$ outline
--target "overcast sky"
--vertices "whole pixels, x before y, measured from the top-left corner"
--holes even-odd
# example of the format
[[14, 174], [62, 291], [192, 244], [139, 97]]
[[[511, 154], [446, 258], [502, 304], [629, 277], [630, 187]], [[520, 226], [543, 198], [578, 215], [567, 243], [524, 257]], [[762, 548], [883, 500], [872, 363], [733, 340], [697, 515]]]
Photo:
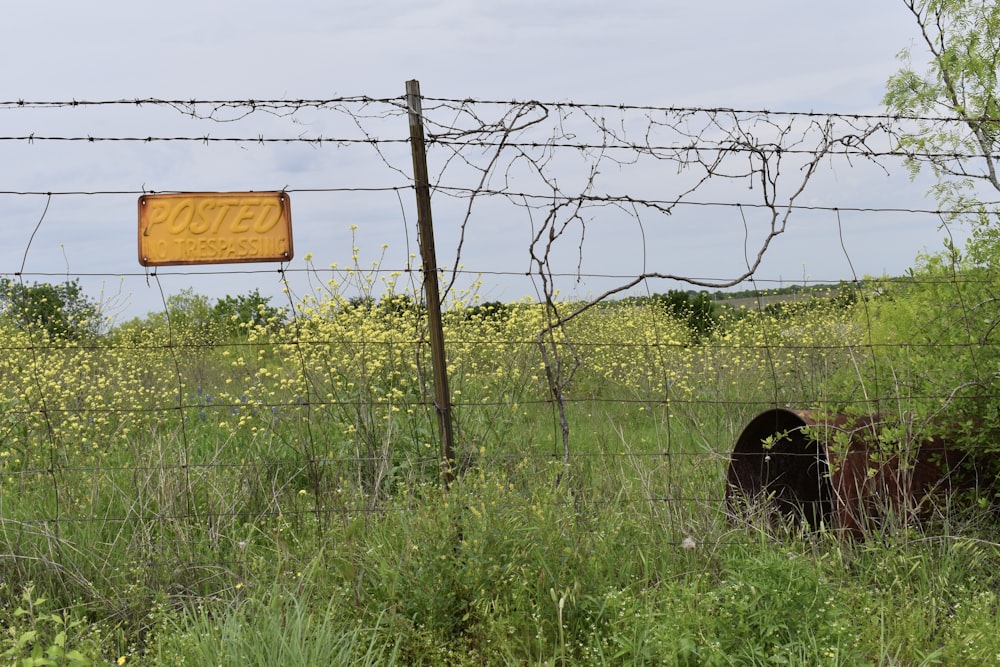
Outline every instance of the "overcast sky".
[[[885, 81], [899, 67], [895, 54], [915, 42], [916, 29], [902, 2], [858, 0], [827, 3], [780, 0], [738, 2], [545, 0], [336, 2], [180, 0], [170, 3], [107, 0], [97, 3], [38, 1], [7, 2], [0, 34], [2, 100], [227, 99], [326, 99], [339, 96], [398, 97], [409, 79], [418, 79], [425, 97], [879, 114]], [[386, 243], [391, 267], [401, 265], [416, 246], [412, 192], [373, 195], [293, 193], [313, 188], [402, 186], [410, 168], [405, 146], [387, 157], [404, 175], [387, 168], [374, 153], [311, 147], [193, 146], [1, 141], [0, 192], [122, 191], [122, 195], [80, 196], [0, 195], [0, 275], [24, 270], [31, 280], [56, 280], [46, 274], [82, 276], [89, 290], [121, 291], [119, 310], [126, 316], [161, 308], [160, 284], [168, 294], [186, 287], [214, 296], [253, 289], [275, 292], [275, 267], [262, 264], [160, 272], [161, 284], [148, 280], [136, 259], [136, 193], [144, 189], [201, 191], [291, 189], [296, 256], [289, 268], [303, 269], [306, 252], [318, 267], [351, 263], [353, 226], [364, 263], [377, 258]], [[793, 216], [758, 272], [760, 287], [805, 280], [823, 281], [906, 271], [921, 250], [937, 250], [943, 235], [930, 215]], [[619, 231], [600, 231], [598, 212], [592, 212], [594, 232], [583, 252], [585, 273], [638, 273], [640, 263], [659, 272], [724, 278], [741, 272], [742, 251], [720, 251], [720, 229], [694, 216], [669, 233], [644, 235], [641, 242]], [[203, 134], [192, 119], [168, 108], [0, 109], [0, 136], [107, 136]], [[527, 234], [507, 228], [504, 213], [484, 205], [460, 259], [470, 271], [484, 271], [483, 298], [513, 300], [533, 293], [537, 286], [511, 275], [528, 269]], [[911, 183], [901, 167], [850, 170], [842, 164], [816, 180], [807, 202], [822, 206], [932, 207], [924, 197], [927, 182]], [[257, 125], [214, 123], [212, 135], [331, 136], [344, 132], [328, 114], [306, 111], [291, 118], [265, 117]], [[457, 206], [434, 199], [439, 262], [446, 265], [457, 256]], [[381, 137], [407, 138], [405, 117], [376, 123]], [[601, 281], [570, 280], [565, 290], [585, 296], [607, 288]], [[665, 283], [642, 286], [653, 293], [680, 286]], [[448, 156], [430, 152], [432, 172]], [[641, 191], [644, 175], [631, 171], [627, 176]]]

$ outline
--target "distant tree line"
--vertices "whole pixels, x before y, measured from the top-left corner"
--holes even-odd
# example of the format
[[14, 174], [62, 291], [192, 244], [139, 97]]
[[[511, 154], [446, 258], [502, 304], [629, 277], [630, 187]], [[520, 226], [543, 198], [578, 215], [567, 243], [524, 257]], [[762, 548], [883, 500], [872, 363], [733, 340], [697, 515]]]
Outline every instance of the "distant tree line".
[[[245, 295], [229, 295], [213, 300], [189, 288], [167, 298], [165, 309], [118, 325], [113, 330], [120, 333], [169, 325], [171, 330], [205, 342], [244, 337], [254, 328], [279, 328], [288, 323], [288, 310], [275, 306], [257, 290]], [[75, 279], [55, 284], [44, 282], [28, 283], [3, 277], [0, 281], [0, 316], [15, 327], [54, 338], [77, 341], [95, 337], [110, 329], [110, 321], [102, 315], [102, 304], [88, 297]], [[614, 302], [611, 307], [652, 306], [662, 309], [665, 315], [682, 321], [698, 336], [708, 335], [717, 325], [721, 314], [729, 305], [741, 299], [758, 298], [791, 297], [800, 302], [803, 296], [842, 300], [846, 306], [857, 294], [856, 284], [841, 284], [793, 285], [764, 292], [753, 290], [722, 292], [672, 290], [647, 296], [629, 296]], [[344, 308], [365, 309], [375, 316], [392, 316], [404, 313], [424, 313], [424, 303], [409, 294], [389, 294], [377, 299], [371, 296], [354, 297], [345, 302]], [[446, 317], [500, 321], [506, 320], [517, 306], [498, 300], [454, 309], [446, 313]], [[761, 305], [764, 310], [780, 317], [790, 305], [780, 301]]]
[[251, 329], [264, 328], [278, 329], [287, 323], [288, 310], [271, 305], [270, 298], [260, 294], [259, 290], [243, 295], [221, 297], [213, 301], [189, 288], [166, 298], [166, 310], [148, 314], [145, 318], [137, 318], [120, 326], [121, 330], [166, 327], [192, 341], [207, 342], [246, 338]]
[[[16, 328], [55, 339], [78, 341], [90, 339], [107, 332], [111, 322], [103, 315], [101, 303], [87, 296], [76, 279], [54, 284], [46, 282], [27, 283], [7, 277], [0, 279], [0, 318]], [[150, 327], [169, 323], [172, 328], [209, 339], [245, 336], [251, 327], [281, 327], [287, 322], [287, 311], [270, 304], [269, 299], [255, 290], [249, 294], [223, 297], [214, 301], [189, 289], [167, 298], [165, 311], [150, 314], [143, 318], [136, 318], [118, 326], [117, 330]]]
[[771, 296], [797, 296], [804, 295], [820, 297], [829, 297], [848, 292], [852, 292], [857, 289], [853, 284], [842, 281], [838, 283], [806, 284], [796, 284], [763, 290], [755, 289], [728, 291], [719, 290], [713, 293], [713, 297], [716, 301], [723, 302], [730, 300], [752, 298], [764, 295]]

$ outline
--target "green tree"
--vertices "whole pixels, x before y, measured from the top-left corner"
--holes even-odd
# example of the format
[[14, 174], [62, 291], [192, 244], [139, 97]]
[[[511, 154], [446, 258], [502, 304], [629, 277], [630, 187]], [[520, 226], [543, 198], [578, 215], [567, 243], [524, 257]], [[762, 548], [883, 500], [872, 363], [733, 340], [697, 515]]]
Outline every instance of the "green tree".
[[167, 327], [176, 335], [188, 341], [203, 344], [223, 343], [234, 338], [246, 339], [250, 329], [262, 326], [275, 331], [287, 322], [287, 312], [283, 309], [270, 305], [270, 298], [261, 295], [258, 289], [246, 295], [228, 295], [213, 302], [209, 297], [196, 292], [189, 287], [167, 297], [165, 311], [149, 313], [144, 320], [136, 320], [118, 328], [119, 333], [149, 329], [161, 329], [165, 331]]
[[[936, 310], [921, 313], [926, 322], [942, 318], [953, 331], [953, 336], [943, 338], [941, 342], [975, 346], [968, 349], [984, 360], [982, 378], [969, 380], [993, 382], [993, 372], [988, 358], [1000, 324], [1000, 282], [997, 277], [1000, 266], [1000, 207], [997, 202], [1000, 186], [996, 157], [1000, 152], [1000, 102], [998, 84], [1000, 61], [1000, 3], [983, 0], [902, 0], [921, 34], [925, 66], [919, 69], [913, 62], [918, 58], [911, 48], [901, 51], [902, 68], [889, 79], [884, 99], [888, 112], [910, 117], [915, 125], [898, 134], [898, 146], [910, 156], [907, 163], [914, 176], [928, 165], [937, 179], [931, 190], [947, 222], [970, 222], [973, 230], [964, 252], [949, 243], [937, 258], [927, 258], [921, 262], [906, 293], [933, 291], [945, 274], [951, 283], [950, 305], [942, 302]], [[956, 304], [966, 304], [960, 318], [947, 310]]]
[[192, 288], [188, 288], [166, 298], [166, 304], [170, 325], [174, 328], [204, 335], [209, 339], [217, 326], [212, 314], [212, 305], [206, 296], [196, 293]]
[[249, 294], [233, 296], [229, 295], [217, 300], [211, 311], [211, 317], [232, 335], [239, 335], [246, 336], [249, 328], [261, 327], [274, 329], [280, 327], [286, 322], [287, 317], [286, 310], [270, 305], [270, 298], [261, 295], [258, 288]]
[[700, 335], [704, 335], [710, 332], [717, 322], [716, 306], [712, 297], [708, 292], [704, 291], [699, 292], [691, 291], [669, 290], [666, 294], [657, 293], [652, 296], [653, 301], [663, 306], [667, 312], [673, 316], [686, 322], [692, 331]]
[[213, 305], [209, 298], [196, 292], [191, 287], [166, 297], [165, 310], [156, 312], [150, 312], [143, 321], [134, 321], [120, 327], [118, 333], [132, 332], [134, 334], [141, 330], [169, 332], [177, 339], [196, 344], [208, 344], [219, 342], [225, 334], [225, 328], [213, 314]]
[[888, 80], [884, 102], [888, 112], [901, 117], [894, 129], [898, 148], [905, 152], [912, 177], [929, 167], [936, 179], [931, 191], [943, 213], [942, 221], [970, 223], [972, 234], [964, 251], [948, 241], [939, 253], [920, 257], [906, 280], [884, 285], [861, 310], [869, 346], [858, 348], [855, 369], [847, 370], [843, 382], [845, 404], [881, 413], [895, 410], [908, 427], [900, 432], [918, 440], [939, 431], [951, 440], [976, 448], [998, 449], [994, 433], [981, 425], [995, 423], [1000, 414], [1000, 349], [995, 344], [1000, 331], [1000, 232], [997, 223], [1000, 182], [995, 157], [1000, 151], [1000, 101], [997, 88], [1000, 63], [1000, 3], [977, 0], [901, 0], [917, 25], [922, 44], [899, 53], [903, 67]]
[[997, 86], [1000, 63], [1000, 3], [980, 0], [903, 0], [903, 4], [914, 18], [929, 59], [925, 67], [919, 69], [914, 63], [916, 56], [910, 48], [899, 53], [904, 66], [889, 79], [884, 101], [889, 113], [915, 118], [916, 127], [898, 135], [898, 147], [909, 154], [908, 165], [914, 176], [928, 164], [938, 178], [931, 191], [950, 220], [969, 219], [975, 224], [977, 234], [984, 233], [987, 244], [994, 245], [996, 207], [985, 203], [981, 191], [992, 191], [994, 200], [1000, 189], [1000, 179], [994, 157], [1000, 152], [1000, 108]]
[[99, 304], [88, 298], [76, 279], [58, 284], [51, 284], [46, 282], [27, 284], [4, 277], [0, 282], [0, 309], [16, 326], [34, 331], [45, 331], [50, 337], [71, 340], [78, 340], [100, 333], [103, 323]]

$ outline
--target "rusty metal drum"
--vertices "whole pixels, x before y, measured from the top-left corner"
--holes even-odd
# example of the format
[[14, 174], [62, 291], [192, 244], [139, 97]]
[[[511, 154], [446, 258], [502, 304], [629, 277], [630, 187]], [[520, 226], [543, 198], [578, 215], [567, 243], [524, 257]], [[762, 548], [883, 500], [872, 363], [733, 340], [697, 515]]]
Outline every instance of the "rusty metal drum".
[[985, 484], [993, 484], [983, 460], [948, 444], [940, 435], [919, 439], [899, 438], [900, 422], [878, 416], [853, 416], [776, 408], [760, 413], [750, 421], [739, 436], [731, 454], [726, 483], [727, 510], [734, 516], [760, 510], [771, 520], [780, 516], [797, 520], [814, 529], [824, 527], [851, 536], [860, 536], [891, 518], [906, 523], [928, 519], [949, 509], [957, 491], [977, 492]]

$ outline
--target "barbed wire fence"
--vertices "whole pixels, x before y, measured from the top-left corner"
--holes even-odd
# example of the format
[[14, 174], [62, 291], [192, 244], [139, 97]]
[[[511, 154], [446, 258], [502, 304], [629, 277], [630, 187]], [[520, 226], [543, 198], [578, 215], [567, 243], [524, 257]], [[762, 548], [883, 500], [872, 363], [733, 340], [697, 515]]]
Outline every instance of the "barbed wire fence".
[[[111, 321], [102, 340], [53, 341], [29, 325], [3, 344], [2, 528], [12, 570], [37, 559], [51, 564], [51, 575], [88, 592], [105, 589], [91, 579], [110, 549], [131, 549], [137, 568], [171, 572], [169, 579], [199, 591], [244, 568], [240, 534], [253, 535], [256, 521], [283, 517], [300, 530], [407, 508], [388, 501], [403, 464], [415, 480], [433, 479], [439, 468], [425, 309], [378, 310], [400, 292], [419, 307], [421, 289], [406, 99], [357, 97], [305, 100], [0, 101], [0, 145], [9, 157], [2, 201], [0, 273], [15, 285], [76, 280], [97, 293]], [[655, 503], [676, 546], [695, 524], [723, 521], [726, 461], [741, 429], [759, 411], [778, 406], [807, 410], [822, 401], [824, 369], [862, 353], [832, 326], [822, 335], [761, 328], [756, 339], [690, 341], [666, 318], [655, 318], [641, 330], [613, 318], [614, 302], [674, 289], [717, 290], [750, 286], [759, 305], [769, 287], [845, 282], [862, 302], [880, 284], [857, 270], [848, 227], [897, 220], [895, 235], [917, 227], [930, 237], [950, 212], [886, 199], [879, 182], [908, 162], [964, 157], [914, 154], [896, 149], [899, 133], [926, 119], [832, 113], [422, 98], [444, 307], [467, 313], [488, 302], [528, 313], [516, 328], [496, 321], [485, 331], [455, 326], [446, 342], [458, 390], [452, 395], [460, 470], [488, 463], [517, 484], [520, 465], [578, 475], [577, 485], [596, 485], [574, 500], [595, 509], [622, 497], [621, 479], [629, 478], [625, 502]], [[293, 198], [296, 259], [277, 265], [138, 268], [135, 250], [135, 199], [142, 194], [200, 191], [282, 191]], [[288, 320], [237, 340], [193, 335], [175, 315], [206, 305], [196, 297], [244, 294], [256, 289], [287, 310]], [[834, 230], [825, 243], [811, 246], [819, 258], [840, 257], [839, 274], [793, 279], [768, 275], [770, 258], [799, 223]], [[216, 544], [211, 563], [191, 546], [185, 526], [195, 524]], [[859, 403], [878, 413], [899, 397], [875, 386]], [[334, 326], [323, 323], [352, 308], [359, 314]], [[387, 316], [390, 326], [374, 332], [364, 322]], [[494, 372], [485, 389], [465, 377]], [[599, 481], [593, 470], [615, 471], [615, 483]], [[705, 511], [700, 518], [678, 508], [694, 505]], [[594, 358], [607, 361], [595, 375]]]

